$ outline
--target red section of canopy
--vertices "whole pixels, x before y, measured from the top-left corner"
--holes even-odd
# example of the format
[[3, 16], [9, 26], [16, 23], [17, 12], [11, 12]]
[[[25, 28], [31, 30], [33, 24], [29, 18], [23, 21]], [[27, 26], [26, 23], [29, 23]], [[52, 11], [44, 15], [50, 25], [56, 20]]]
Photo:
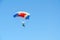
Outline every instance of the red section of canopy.
[[25, 17], [26, 13], [19, 13], [18, 16]]

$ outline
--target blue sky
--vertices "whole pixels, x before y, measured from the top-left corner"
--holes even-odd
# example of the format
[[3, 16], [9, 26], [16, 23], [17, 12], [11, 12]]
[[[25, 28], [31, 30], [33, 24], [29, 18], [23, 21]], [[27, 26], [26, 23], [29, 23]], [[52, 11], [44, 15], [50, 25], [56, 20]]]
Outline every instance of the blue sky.
[[[0, 40], [60, 40], [60, 0], [0, 0]], [[20, 18], [14, 18], [13, 15], [16, 14], [17, 11], [25, 11], [30, 13], [31, 15], [29, 20], [27, 20], [29, 21], [23, 20], [27, 22], [25, 23], [26, 25], [25, 29], [24, 27], [23, 29], [21, 22], [24, 21]]]

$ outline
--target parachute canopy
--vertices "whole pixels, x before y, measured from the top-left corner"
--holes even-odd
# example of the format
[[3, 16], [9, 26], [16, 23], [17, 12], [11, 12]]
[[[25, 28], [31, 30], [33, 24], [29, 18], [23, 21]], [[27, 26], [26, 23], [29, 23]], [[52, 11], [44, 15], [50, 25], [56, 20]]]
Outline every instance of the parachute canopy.
[[30, 15], [29, 13], [22, 11], [18, 12], [16, 12], [18, 13], [13, 16], [16, 17], [21, 17], [25, 19], [29, 19]]

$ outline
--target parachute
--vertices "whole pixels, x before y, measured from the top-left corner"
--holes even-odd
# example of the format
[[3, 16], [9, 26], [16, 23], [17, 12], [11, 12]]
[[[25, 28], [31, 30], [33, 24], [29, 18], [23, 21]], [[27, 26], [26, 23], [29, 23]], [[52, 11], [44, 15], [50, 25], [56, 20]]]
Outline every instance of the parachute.
[[[15, 18], [16, 17], [21, 17], [25, 20], [29, 20], [30, 14], [29, 13], [24, 11], [19, 11], [21, 12], [17, 12], [13, 17]], [[25, 24], [23, 20], [22, 25], [24, 28], [25, 26]]]

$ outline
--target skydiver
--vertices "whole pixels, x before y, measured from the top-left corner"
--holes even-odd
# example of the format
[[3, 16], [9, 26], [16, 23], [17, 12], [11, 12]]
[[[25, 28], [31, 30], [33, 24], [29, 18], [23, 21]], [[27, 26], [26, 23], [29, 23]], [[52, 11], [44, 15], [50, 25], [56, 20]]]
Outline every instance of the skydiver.
[[23, 22], [22, 21], [22, 26], [25, 27], [25, 23]]

